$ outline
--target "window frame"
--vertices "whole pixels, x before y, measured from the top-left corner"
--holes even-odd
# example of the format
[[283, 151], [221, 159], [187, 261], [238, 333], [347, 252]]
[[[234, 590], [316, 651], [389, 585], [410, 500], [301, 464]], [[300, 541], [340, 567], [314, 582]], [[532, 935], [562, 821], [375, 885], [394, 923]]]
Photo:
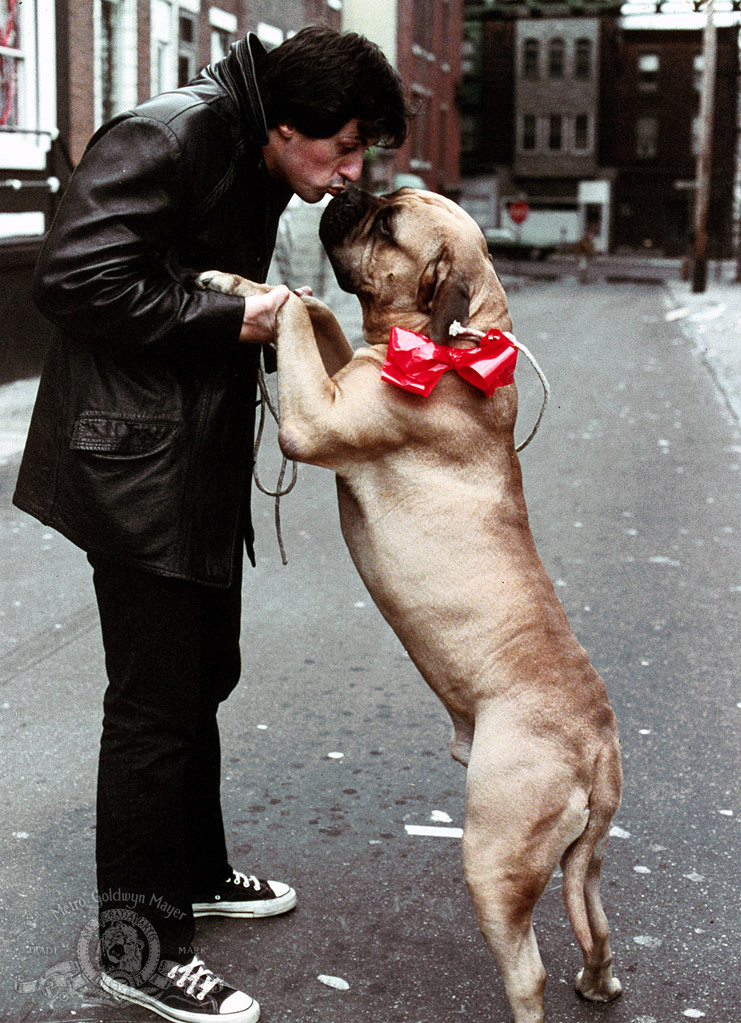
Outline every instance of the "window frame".
[[524, 80], [531, 81], [537, 81], [540, 77], [540, 60], [541, 48], [539, 39], [531, 36], [524, 39], [522, 44], [521, 65], [521, 73]]
[[57, 137], [55, 21], [53, 0], [26, 0], [17, 6], [16, 13], [19, 18], [19, 47], [7, 47], [7, 54], [24, 65], [18, 69], [17, 119], [15, 124], [3, 126], [8, 130], [0, 131], [0, 170], [44, 170], [52, 140]]

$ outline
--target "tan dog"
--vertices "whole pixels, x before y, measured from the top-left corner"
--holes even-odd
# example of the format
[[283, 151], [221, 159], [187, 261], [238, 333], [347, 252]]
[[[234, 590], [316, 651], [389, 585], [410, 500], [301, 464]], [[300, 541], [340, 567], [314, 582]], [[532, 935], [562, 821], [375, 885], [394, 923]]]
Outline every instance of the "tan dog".
[[[490, 262], [480, 230], [458, 206], [437, 195], [404, 189], [379, 199], [357, 189], [333, 199], [323, 216], [321, 234], [341, 285], [361, 300], [366, 346], [353, 354], [331, 312], [320, 303], [291, 296], [277, 317], [281, 448], [291, 458], [332, 468], [337, 474], [342, 530], [354, 562], [377, 605], [453, 718], [452, 755], [467, 767], [466, 814], [463, 842], [465, 876], [482, 931], [499, 964], [516, 1023], [542, 1023], [545, 974], [531, 924], [532, 910], [560, 861], [567, 912], [585, 958], [575, 986], [586, 999], [613, 1000], [622, 988], [612, 975], [607, 923], [598, 891], [610, 821], [620, 802], [621, 768], [616, 724], [603, 683], [576, 639], [536, 551], [529, 526], [513, 432], [517, 407], [516, 386], [501, 387], [489, 398], [452, 372], [446, 373], [428, 398], [410, 394], [380, 379], [392, 324], [445, 341], [453, 319], [483, 330], [511, 328], [504, 292]], [[202, 285], [247, 295], [263, 288], [228, 275], [203, 274]]]

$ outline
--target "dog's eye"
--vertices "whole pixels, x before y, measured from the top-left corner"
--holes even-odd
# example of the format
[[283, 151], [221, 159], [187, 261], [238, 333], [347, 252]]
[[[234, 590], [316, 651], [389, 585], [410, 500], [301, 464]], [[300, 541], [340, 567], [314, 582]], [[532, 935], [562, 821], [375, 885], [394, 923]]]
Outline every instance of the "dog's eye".
[[389, 207], [380, 212], [376, 220], [375, 227], [379, 234], [385, 238], [391, 240], [393, 236], [391, 224], [392, 220], [393, 212]]

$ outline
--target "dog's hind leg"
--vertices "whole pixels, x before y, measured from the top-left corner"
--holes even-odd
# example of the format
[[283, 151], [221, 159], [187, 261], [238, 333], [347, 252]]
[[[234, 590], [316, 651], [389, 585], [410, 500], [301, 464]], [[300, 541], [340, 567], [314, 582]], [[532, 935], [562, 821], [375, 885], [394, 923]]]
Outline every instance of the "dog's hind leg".
[[577, 992], [590, 1001], [603, 1002], [611, 1001], [619, 996], [622, 990], [621, 982], [612, 974], [612, 956], [609, 944], [608, 923], [600, 898], [600, 886], [601, 868], [607, 841], [606, 834], [600, 841], [590, 861], [584, 883], [584, 895], [591, 941], [582, 947], [584, 958], [584, 966], [577, 976], [575, 985]]
[[544, 1023], [543, 1000], [546, 978], [532, 925], [532, 913], [565, 849], [572, 844], [586, 824], [586, 794], [575, 790], [567, 769], [547, 770], [552, 754], [522, 735], [509, 736], [505, 748], [496, 748], [481, 741], [479, 721], [477, 724], [467, 782], [467, 804], [463, 843], [463, 854], [466, 879], [482, 932], [499, 966], [516, 1023]]
[[616, 748], [608, 748], [599, 755], [594, 786], [589, 803], [589, 822], [583, 833], [564, 854], [561, 861], [564, 875], [563, 894], [569, 918], [583, 954], [584, 966], [577, 976], [575, 985], [578, 993], [588, 1000], [599, 1002], [611, 1001], [620, 995], [622, 987], [618, 979], [613, 976], [608, 923], [601, 901], [600, 892], [601, 869], [607, 846], [610, 821], [620, 803], [621, 776], [619, 754]]

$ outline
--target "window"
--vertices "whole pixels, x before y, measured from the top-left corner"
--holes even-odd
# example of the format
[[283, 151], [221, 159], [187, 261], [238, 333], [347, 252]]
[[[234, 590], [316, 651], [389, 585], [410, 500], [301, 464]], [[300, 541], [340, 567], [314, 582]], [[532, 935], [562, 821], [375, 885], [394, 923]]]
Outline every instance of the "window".
[[[152, 0], [151, 17], [151, 92], [156, 94], [185, 85], [196, 75], [200, 66], [198, 43], [199, 0]], [[217, 29], [222, 23], [217, 9], [212, 9], [216, 14]], [[226, 38], [222, 41], [227, 44], [227, 53], [229, 43]], [[215, 21], [210, 17], [212, 27]], [[212, 33], [212, 53], [214, 41]]]
[[524, 41], [523, 50], [523, 56], [522, 73], [524, 78], [534, 80], [539, 77], [539, 41], [533, 38], [529, 38]]
[[580, 38], [576, 40], [575, 49], [575, 62], [574, 73], [576, 78], [581, 80], [590, 79], [592, 72], [592, 43], [590, 39], [586, 38]]
[[123, 109], [137, 102], [137, 0], [96, 0], [93, 9], [94, 41], [94, 98], [96, 123], [101, 124]]
[[416, 103], [418, 110], [417, 116], [412, 120], [411, 131], [411, 170], [426, 170], [431, 167], [430, 158], [430, 139], [431, 135], [430, 112], [430, 101], [431, 95], [429, 91], [419, 86], [412, 86], [412, 96]]
[[561, 115], [556, 114], [552, 114], [549, 119], [549, 141], [548, 146], [551, 151], [560, 151], [562, 147], [562, 137], [563, 119]]
[[638, 91], [645, 93], [651, 93], [656, 92], [658, 88], [659, 70], [659, 55], [655, 53], [645, 53], [638, 56]]
[[100, 94], [101, 108], [100, 119], [103, 123], [113, 117], [117, 110], [117, 90], [120, 67], [118, 48], [120, 32], [119, 19], [119, 6], [115, 0], [100, 0], [100, 25], [98, 59], [98, 80], [100, 84]]
[[536, 149], [537, 137], [537, 123], [535, 115], [524, 115], [522, 123], [522, 150], [531, 152]]
[[450, 0], [443, 0], [442, 9], [442, 21], [441, 36], [442, 40], [441, 59], [444, 66], [444, 70], [449, 70], [450, 50]]
[[694, 88], [696, 92], [701, 93], [703, 85], [704, 63], [704, 55], [700, 53], [694, 56], [693, 61], [693, 66]]
[[654, 116], [639, 117], [636, 122], [636, 157], [639, 159], [650, 159], [656, 157], [658, 148], [658, 119]]
[[0, 127], [17, 127], [19, 123], [19, 108], [18, 104], [19, 82], [23, 76], [25, 55], [23, 47], [23, 34], [20, 21], [22, 12], [16, 0], [0, 0]]
[[548, 58], [549, 70], [549, 77], [559, 79], [563, 78], [564, 74], [565, 60], [565, 43], [563, 39], [559, 38], [553, 38], [549, 44], [549, 54]]
[[210, 62], [215, 63], [228, 55], [230, 47], [236, 38], [238, 27], [237, 16], [213, 7], [209, 11], [209, 21], [211, 33], [210, 42]]
[[[18, 170], [43, 170], [46, 166], [46, 157], [56, 123], [56, 107], [54, 21], [54, 8], [51, 0], [0, 0], [0, 130], [0, 168]], [[0, 236], [7, 234], [0, 224]]]
[[171, 38], [172, 10], [172, 3], [167, 0], [154, 0], [152, 12], [152, 54], [151, 89], [153, 94], [158, 94], [165, 91], [171, 87], [170, 66], [172, 62], [173, 43]]
[[586, 114], [578, 114], [575, 119], [574, 128], [574, 148], [578, 151], [585, 151], [589, 149], [589, 116]]
[[177, 83], [178, 87], [184, 86], [195, 77], [198, 69], [197, 19], [195, 15], [181, 9], [179, 15], [178, 42], [178, 66]]
[[433, 38], [434, 26], [434, 10], [431, 0], [414, 0], [413, 11], [413, 43], [427, 53], [432, 53], [434, 48]]
[[698, 115], [692, 118], [692, 131], [691, 148], [692, 156], [696, 158], [700, 153], [702, 137], [702, 118]]

